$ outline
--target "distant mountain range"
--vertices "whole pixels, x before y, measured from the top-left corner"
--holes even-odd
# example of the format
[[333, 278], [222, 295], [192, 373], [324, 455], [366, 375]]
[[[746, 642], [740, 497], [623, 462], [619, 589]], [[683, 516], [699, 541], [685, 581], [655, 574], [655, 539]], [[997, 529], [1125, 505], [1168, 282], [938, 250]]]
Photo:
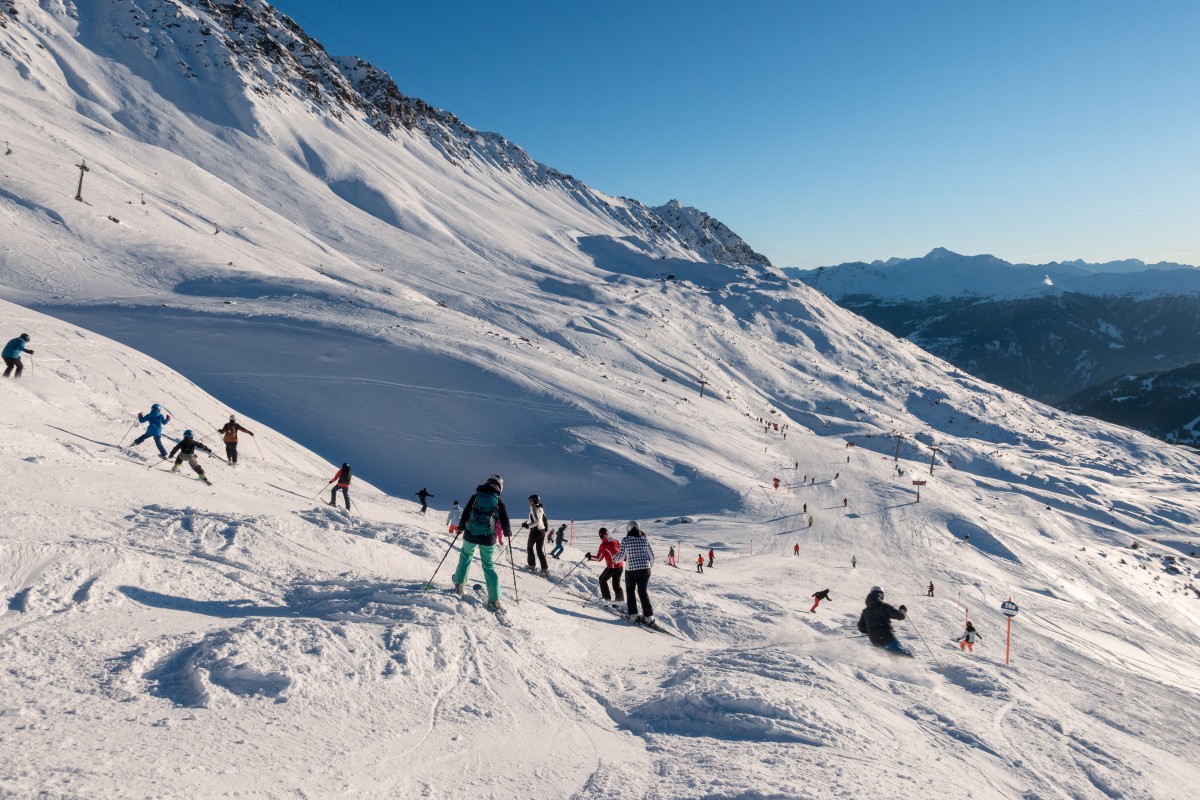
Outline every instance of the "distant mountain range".
[[1010, 263], [990, 255], [964, 256], [939, 247], [922, 258], [850, 263], [810, 270], [784, 269], [786, 273], [825, 293], [835, 302], [975, 375], [1038, 400], [1128, 426], [1171, 441], [1198, 443], [1192, 421], [1200, 415], [1200, 406], [1186, 382], [1200, 361], [1200, 269], [1184, 264], [1130, 260], [1096, 264], [1078, 261], [1034, 265]]

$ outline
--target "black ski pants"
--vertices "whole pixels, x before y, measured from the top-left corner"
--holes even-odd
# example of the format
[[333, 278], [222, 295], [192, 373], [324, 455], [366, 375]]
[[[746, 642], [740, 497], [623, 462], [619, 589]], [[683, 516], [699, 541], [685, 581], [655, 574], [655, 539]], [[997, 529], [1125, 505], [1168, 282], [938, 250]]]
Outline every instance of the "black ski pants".
[[535, 567], [535, 552], [540, 564], [541, 569], [548, 570], [548, 564], [544, 549], [545, 536], [546, 531], [542, 529], [534, 529], [530, 528], [527, 543], [527, 563], [530, 568]]
[[238, 459], [238, 455], [237, 451], [238, 443], [237, 441], [225, 441], [225, 449], [227, 460], [232, 464], [236, 464]]
[[3, 374], [4, 377], [9, 377], [15, 367], [15, 373], [14, 377], [18, 378], [21, 377], [23, 370], [23, 365], [20, 358], [15, 358], [3, 357], [6, 368]]
[[341, 487], [335, 486], [331, 492], [330, 504], [336, 506], [336, 496], [339, 489], [342, 491], [345, 502], [346, 508], [350, 509], [350, 501], [348, 493], [348, 487]]
[[[601, 573], [599, 577], [599, 584], [602, 597], [606, 601], [612, 601], [615, 597], [615, 602], [624, 602], [625, 596], [621, 584], [621, 579], [624, 567], [618, 566], [616, 567], [606, 567]], [[610, 596], [609, 582], [611, 579], [612, 592]]]
[[630, 614], [638, 614], [638, 602], [640, 598], [642, 610], [642, 616], [647, 617], [654, 616], [648, 593], [648, 584], [652, 570], [648, 568], [639, 570], [626, 570], [625, 575], [627, 610]]

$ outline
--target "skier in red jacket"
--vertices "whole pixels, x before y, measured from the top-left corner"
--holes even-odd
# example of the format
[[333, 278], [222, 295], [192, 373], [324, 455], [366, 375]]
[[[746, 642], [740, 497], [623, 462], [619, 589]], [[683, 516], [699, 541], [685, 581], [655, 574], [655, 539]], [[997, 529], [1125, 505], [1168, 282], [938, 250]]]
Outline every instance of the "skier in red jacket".
[[[602, 527], [598, 530], [601, 542], [595, 555], [588, 553], [584, 556], [590, 561], [598, 561], [602, 560], [606, 563], [606, 567], [599, 576], [599, 584], [602, 597], [606, 601], [613, 601], [615, 595], [615, 602], [624, 602], [624, 595], [621, 579], [625, 565], [623, 561], [613, 562], [620, 548], [620, 542], [609, 537], [609, 532], [607, 528]], [[611, 579], [612, 589], [611, 595], [608, 583]]]

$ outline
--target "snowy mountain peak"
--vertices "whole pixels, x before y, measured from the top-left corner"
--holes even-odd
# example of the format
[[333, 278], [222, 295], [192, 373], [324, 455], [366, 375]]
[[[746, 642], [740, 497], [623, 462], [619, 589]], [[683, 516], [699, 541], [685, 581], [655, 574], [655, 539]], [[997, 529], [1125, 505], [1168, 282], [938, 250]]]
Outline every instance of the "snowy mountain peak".
[[718, 220], [695, 208], [683, 206], [678, 200], [672, 199], [662, 206], [651, 209], [682, 237], [693, 249], [702, 254], [710, 261], [738, 266], [772, 267], [767, 257], [755, 251], [739, 236]]

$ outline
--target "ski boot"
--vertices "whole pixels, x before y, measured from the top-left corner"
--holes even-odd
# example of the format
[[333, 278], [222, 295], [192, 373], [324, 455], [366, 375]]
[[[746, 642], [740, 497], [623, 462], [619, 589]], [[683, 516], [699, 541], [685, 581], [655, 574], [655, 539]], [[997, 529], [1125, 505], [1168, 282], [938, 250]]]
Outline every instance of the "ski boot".
[[464, 584], [459, 583], [454, 585], [454, 593], [460, 598], [465, 597], [465, 591]]

